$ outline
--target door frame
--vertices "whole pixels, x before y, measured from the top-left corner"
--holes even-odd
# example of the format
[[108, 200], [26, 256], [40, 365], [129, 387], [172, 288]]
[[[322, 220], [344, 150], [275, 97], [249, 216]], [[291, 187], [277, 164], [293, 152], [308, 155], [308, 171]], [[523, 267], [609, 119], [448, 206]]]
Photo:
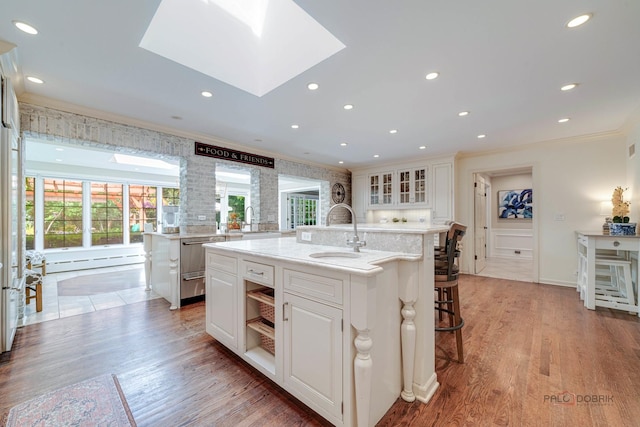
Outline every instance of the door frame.
[[[538, 167], [536, 163], [527, 163], [515, 166], [488, 168], [469, 170], [470, 174], [467, 181], [471, 183], [467, 201], [471, 200], [470, 207], [470, 224], [473, 229], [468, 231], [471, 235], [475, 235], [475, 189], [474, 184], [476, 174], [482, 174], [490, 177], [493, 174], [507, 175], [512, 174], [531, 173], [532, 179], [532, 188], [534, 196], [532, 227], [533, 248], [532, 249], [532, 283], [539, 283], [539, 211], [538, 206], [535, 202], [535, 196], [539, 187], [538, 182]], [[473, 245], [473, 255], [468, 264], [470, 271], [475, 271], [475, 245]], [[487, 236], [490, 236], [492, 231], [490, 214], [487, 218]], [[494, 197], [487, 197], [487, 204], [494, 203]], [[490, 237], [487, 237], [487, 242], [490, 242]]]

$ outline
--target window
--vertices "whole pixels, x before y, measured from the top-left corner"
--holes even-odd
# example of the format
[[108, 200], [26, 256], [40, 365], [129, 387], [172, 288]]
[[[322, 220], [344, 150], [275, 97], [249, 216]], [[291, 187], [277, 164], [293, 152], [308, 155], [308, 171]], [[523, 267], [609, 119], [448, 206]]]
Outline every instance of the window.
[[27, 251], [35, 249], [35, 177], [25, 177], [25, 224], [26, 246]]
[[91, 221], [92, 227], [91, 242], [92, 246], [114, 244], [123, 244], [123, 185], [112, 183], [91, 183]]
[[317, 225], [317, 207], [318, 201], [317, 196], [311, 196], [296, 194], [289, 194], [289, 214], [288, 223], [290, 229], [295, 229], [301, 225]]
[[152, 224], [153, 231], [157, 231], [157, 188], [155, 187], [140, 185], [129, 185], [129, 211], [130, 243], [139, 243], [143, 241], [143, 234], [145, 224]]
[[44, 248], [82, 247], [82, 182], [59, 179], [45, 179], [43, 180], [44, 186]]
[[179, 201], [180, 192], [179, 188], [163, 188], [162, 191], [163, 206], [179, 206], [180, 202]]

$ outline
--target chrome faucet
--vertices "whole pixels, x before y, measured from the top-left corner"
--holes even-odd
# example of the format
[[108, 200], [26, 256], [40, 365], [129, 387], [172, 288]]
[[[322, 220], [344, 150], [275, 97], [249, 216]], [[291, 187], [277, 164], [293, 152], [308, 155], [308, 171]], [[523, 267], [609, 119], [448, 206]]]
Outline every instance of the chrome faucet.
[[[254, 209], [252, 206], [248, 206], [245, 208], [244, 217], [244, 225], [249, 225], [252, 232], [253, 225]], [[251, 214], [250, 218], [247, 214], [249, 210], [249, 209], [251, 209], [252, 214]], [[247, 222], [247, 218], [249, 218], [249, 221], [250, 222]]]
[[353, 247], [355, 252], [360, 252], [360, 247], [366, 246], [366, 241], [360, 241], [358, 236], [356, 215], [353, 209], [347, 204], [343, 203], [332, 205], [327, 213], [325, 224], [326, 222], [326, 226], [330, 226], [330, 214], [334, 208], [338, 208], [339, 207], [347, 209], [352, 215], [352, 220], [354, 228], [354, 235], [351, 240], [347, 239], [347, 245]]

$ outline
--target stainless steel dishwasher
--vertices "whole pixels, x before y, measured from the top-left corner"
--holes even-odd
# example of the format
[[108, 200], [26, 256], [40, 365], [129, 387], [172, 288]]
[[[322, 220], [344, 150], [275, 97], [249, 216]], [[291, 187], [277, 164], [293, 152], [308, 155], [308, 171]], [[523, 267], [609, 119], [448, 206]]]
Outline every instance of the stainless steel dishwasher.
[[198, 301], [203, 300], [205, 293], [205, 268], [206, 264], [205, 257], [205, 250], [202, 245], [206, 243], [219, 242], [225, 241], [225, 236], [212, 236], [210, 237], [201, 237], [185, 238], [181, 239], [180, 262], [180, 302], [181, 306]]

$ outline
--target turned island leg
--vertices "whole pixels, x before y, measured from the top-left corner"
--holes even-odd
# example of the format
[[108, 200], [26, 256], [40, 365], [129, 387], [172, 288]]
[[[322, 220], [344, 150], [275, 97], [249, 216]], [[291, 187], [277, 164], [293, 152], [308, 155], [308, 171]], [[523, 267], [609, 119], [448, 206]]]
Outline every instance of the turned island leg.
[[357, 352], [353, 362], [355, 390], [356, 426], [369, 427], [369, 419], [371, 400], [373, 364], [371, 353], [373, 342], [369, 332], [374, 328], [376, 296], [375, 282], [359, 277], [353, 277], [351, 285], [351, 324], [358, 333], [353, 342]]
[[179, 300], [180, 296], [179, 271], [180, 239], [175, 239], [170, 241], [169, 248], [169, 270], [171, 293], [170, 310], [177, 310], [180, 306], [180, 302]]
[[145, 259], [144, 265], [145, 271], [145, 291], [151, 291], [151, 284], [150, 284], [152, 264], [152, 235], [144, 233], [143, 236], [143, 247]]
[[403, 320], [401, 326], [402, 367], [403, 373], [403, 389], [401, 393], [402, 399], [408, 402], [413, 402], [416, 398], [413, 388], [417, 330], [414, 320], [416, 316], [416, 311], [414, 306], [418, 297], [418, 282], [419, 276], [418, 263], [412, 262], [402, 262], [400, 265], [399, 278], [399, 297], [403, 304], [401, 311]]

